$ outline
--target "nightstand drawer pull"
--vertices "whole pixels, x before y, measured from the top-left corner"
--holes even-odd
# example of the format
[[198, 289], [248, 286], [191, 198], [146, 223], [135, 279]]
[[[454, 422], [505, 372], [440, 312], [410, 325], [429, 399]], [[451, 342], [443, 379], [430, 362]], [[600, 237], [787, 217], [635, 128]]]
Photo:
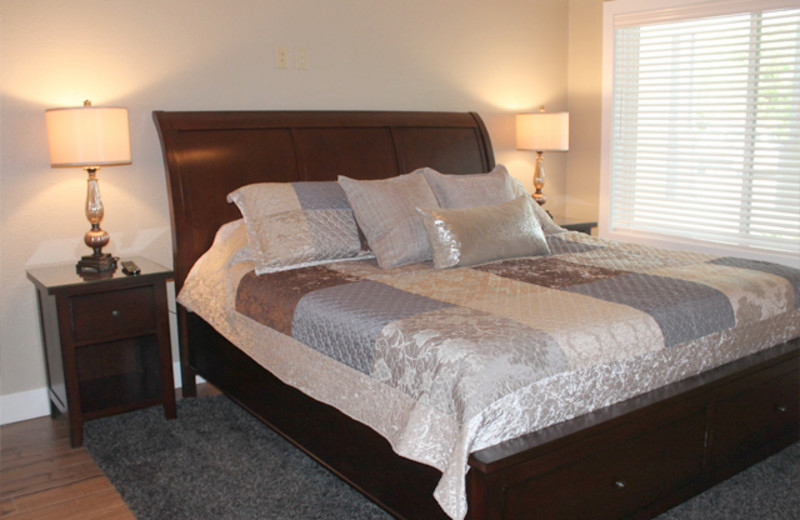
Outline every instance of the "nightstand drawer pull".
[[780, 413], [785, 413], [787, 410], [787, 406], [783, 404], [777, 404], [775, 407], [776, 411], [777, 411]]
[[115, 309], [111, 312], [112, 317], [117, 318], [119, 318], [121, 314], [119, 310]]
[[617, 479], [614, 483], [615, 488], [619, 490], [622, 490], [626, 488], [627, 484], [627, 482], [623, 479]]

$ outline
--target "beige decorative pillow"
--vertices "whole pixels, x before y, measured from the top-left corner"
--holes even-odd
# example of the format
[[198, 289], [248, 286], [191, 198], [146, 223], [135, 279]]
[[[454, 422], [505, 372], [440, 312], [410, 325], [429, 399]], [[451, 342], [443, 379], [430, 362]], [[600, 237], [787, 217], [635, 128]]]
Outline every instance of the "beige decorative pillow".
[[416, 207], [439, 207], [438, 201], [425, 178], [424, 168], [411, 173], [380, 180], [358, 180], [339, 175], [338, 181], [346, 194], [357, 221], [378, 261], [379, 267], [386, 268], [430, 260], [431, 254], [425, 227], [419, 214], [415, 211]]
[[241, 187], [228, 195], [227, 200], [236, 204], [242, 214], [247, 232], [248, 240], [256, 266], [256, 274], [262, 274], [344, 260], [372, 258], [372, 254], [360, 238], [357, 225], [346, 196], [339, 185], [333, 181], [321, 182], [269, 183], [258, 183]]
[[430, 168], [425, 169], [424, 173], [439, 203], [441, 208], [461, 208], [496, 204], [509, 201], [515, 198], [510, 181], [510, 176], [504, 165], [497, 165], [491, 172], [482, 174], [444, 174]]
[[433, 261], [436, 268], [474, 265], [507, 258], [550, 255], [550, 251], [543, 232], [533, 212], [534, 201], [527, 195], [500, 204], [458, 209], [416, 208], [423, 218], [431, 246]]

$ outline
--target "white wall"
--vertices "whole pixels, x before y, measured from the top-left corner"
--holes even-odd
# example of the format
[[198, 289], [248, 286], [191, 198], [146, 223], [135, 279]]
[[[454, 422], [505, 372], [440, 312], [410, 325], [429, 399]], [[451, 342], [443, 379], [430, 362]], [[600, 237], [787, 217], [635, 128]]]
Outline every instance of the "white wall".
[[[171, 266], [171, 244], [167, 196], [159, 144], [151, 116], [151, 110], [282, 109], [373, 109], [478, 111], [486, 121], [498, 160], [529, 186], [535, 154], [514, 150], [514, 113], [546, 105], [550, 111], [568, 108], [568, 0], [225, 0], [3, 0], [0, 6], [0, 286], [0, 421], [3, 406], [36, 396], [38, 407], [47, 407], [41, 390], [46, 383], [33, 286], [25, 279], [25, 268], [56, 262], [72, 262], [89, 251], [81, 242], [88, 225], [84, 215], [85, 173], [79, 170], [49, 168], [43, 111], [49, 107], [76, 106], [89, 97], [95, 105], [118, 104], [130, 109], [133, 163], [129, 166], [103, 168], [98, 174], [107, 214], [101, 226], [112, 236], [106, 251], [122, 257], [139, 254]], [[565, 207], [567, 153], [548, 156], [548, 206], [555, 212]], [[308, 48], [309, 70], [276, 70], [274, 60], [275, 46]]]

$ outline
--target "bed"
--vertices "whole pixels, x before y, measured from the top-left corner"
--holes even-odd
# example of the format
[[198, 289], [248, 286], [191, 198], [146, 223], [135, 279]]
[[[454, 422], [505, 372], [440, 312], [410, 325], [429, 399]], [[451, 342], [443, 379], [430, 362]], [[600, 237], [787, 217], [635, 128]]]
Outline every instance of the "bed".
[[[457, 433], [464, 460], [438, 464], [417, 452], [418, 444], [393, 435], [394, 427], [372, 418], [393, 406], [379, 395], [386, 385], [373, 387], [356, 361], [347, 366], [323, 356], [296, 359], [280, 331], [257, 324], [258, 316], [242, 317], [233, 312], [235, 325], [227, 326], [212, 311], [205, 315], [177, 306], [184, 396], [196, 395], [195, 375], [202, 376], [287, 439], [399, 519], [630, 518], [650, 518], [798, 440], [800, 428], [798, 362], [800, 347], [800, 281], [797, 271], [776, 266], [759, 268], [709, 256], [702, 261], [758, 277], [754, 271], [771, 271], [766, 277], [787, 288], [783, 311], [734, 337], [723, 330], [692, 352], [703, 370], [685, 378], [671, 369], [637, 378], [653, 381], [603, 395], [617, 377], [615, 369], [630, 359], [607, 360], [588, 370], [598, 381], [597, 402], [543, 415], [529, 400], [518, 410], [496, 405], [501, 422], [515, 415], [540, 418], [528, 422], [535, 427], [491, 444], [492, 435]], [[158, 112], [153, 113], [161, 140], [171, 204], [176, 292], [186, 284], [213, 287], [194, 282], [194, 270], [218, 271], [206, 256], [222, 235], [246, 242], [239, 206], [227, 201], [228, 194], [255, 183], [299, 183], [336, 180], [340, 175], [363, 180], [395, 178], [424, 167], [457, 176], [497, 171], [487, 130], [478, 114], [434, 112], [357, 112], [316, 111]], [[457, 272], [495, 281], [515, 278], [490, 266], [435, 270], [429, 263], [421, 267], [398, 266], [404, 279], [423, 280], [421, 292], [448, 285], [442, 278]], [[546, 237], [554, 262], [606, 249], [609, 244], [583, 234], [554, 232]], [[329, 266], [306, 265], [306, 271], [323, 270], [356, 282], [384, 280], [384, 272], [368, 257]], [[558, 389], [571, 388], [573, 375], [560, 377], [557, 370], [542, 380]], [[648, 259], [651, 251], [622, 245], [622, 256]], [[276, 278], [240, 273], [236, 277], [269, 287]], [[551, 291], [547, 294], [570, 294], [566, 306], [594, 296], [577, 291]], [[349, 378], [365, 382], [360, 394], [336, 385]], [[242, 343], [243, 338], [266, 344], [266, 354]], [[740, 300], [736, 320], [753, 310]], [[596, 310], [588, 310], [574, 322], [591, 322]], [[429, 429], [444, 423], [436, 415], [424, 425]], [[706, 368], [703, 355], [713, 350], [715, 361]], [[447, 300], [447, 295], [425, 293], [427, 300]], [[667, 359], [659, 353], [633, 364]], [[606, 301], [602, 309], [619, 309], [620, 302]], [[568, 408], [573, 404], [562, 395], [553, 398]], [[680, 320], [688, 322], [703, 309], [695, 309]], [[293, 381], [298, 372], [308, 372], [301, 385]], [[358, 397], [359, 406], [347, 408], [347, 398]], [[650, 352], [649, 339], [633, 346]], [[494, 428], [485, 414], [480, 428]], [[314, 324], [326, 318], [313, 315], [305, 320]], [[669, 344], [686, 344], [680, 333]], [[448, 477], [452, 486], [442, 493], [442, 482]], [[404, 294], [416, 290], [411, 283], [402, 286]], [[681, 355], [672, 354], [675, 365], [682, 365]], [[378, 411], [364, 404], [379, 401]], [[507, 286], [521, 287], [516, 279]]]

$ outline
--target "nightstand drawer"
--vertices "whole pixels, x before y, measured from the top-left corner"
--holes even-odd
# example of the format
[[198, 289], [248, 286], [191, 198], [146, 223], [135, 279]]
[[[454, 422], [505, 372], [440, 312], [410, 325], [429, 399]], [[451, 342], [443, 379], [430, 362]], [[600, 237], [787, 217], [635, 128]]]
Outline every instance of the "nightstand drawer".
[[70, 298], [70, 305], [73, 324], [73, 336], [75, 340], [81, 342], [123, 336], [129, 336], [152, 331], [155, 323], [155, 304], [153, 286], [146, 286], [122, 290], [81, 295]]

